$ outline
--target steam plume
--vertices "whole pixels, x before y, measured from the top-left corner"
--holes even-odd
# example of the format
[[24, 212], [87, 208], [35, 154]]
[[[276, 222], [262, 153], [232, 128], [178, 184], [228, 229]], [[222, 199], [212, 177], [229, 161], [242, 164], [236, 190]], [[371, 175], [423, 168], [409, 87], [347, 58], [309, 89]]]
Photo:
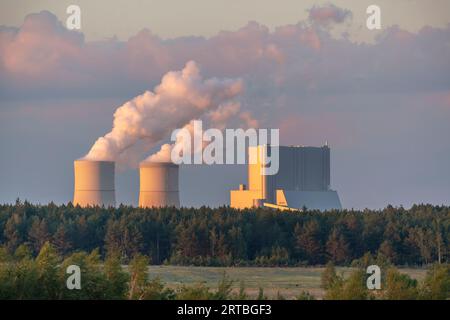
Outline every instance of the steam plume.
[[[241, 103], [234, 102], [230, 102], [221, 105], [211, 110], [204, 117], [211, 126], [220, 130], [223, 130], [234, 120], [237, 127], [246, 127], [244, 128], [253, 127], [253, 128], [260, 127], [258, 121], [252, 117], [251, 113], [247, 111], [240, 112]], [[184, 137], [183, 135], [179, 135], [174, 143], [170, 144], [163, 144], [159, 151], [149, 156], [145, 161], [158, 162], [171, 162], [171, 155], [172, 151], [176, 146], [185, 144]], [[196, 139], [202, 140], [202, 136], [196, 137], [196, 135], [202, 134], [194, 130], [194, 119], [183, 127], [183, 129], [188, 131], [192, 140], [187, 142], [192, 146], [194, 145], [193, 141]], [[203, 140], [203, 144], [195, 147], [188, 156], [189, 157], [196, 153], [202, 152], [209, 143]]]
[[[147, 91], [122, 105], [115, 111], [112, 130], [103, 137], [98, 138], [88, 153], [84, 158], [90, 160], [106, 160], [124, 162], [132, 156], [137, 160], [137, 155], [130, 155], [129, 153], [143, 152], [147, 151], [163, 139], [170, 135], [173, 129], [183, 127], [189, 124], [190, 120], [196, 119], [228, 102], [242, 92], [244, 83], [239, 79], [221, 79], [215, 78], [203, 79], [197, 65], [194, 61], [189, 61], [181, 71], [172, 71], [163, 76], [161, 83], [152, 91]], [[136, 148], [137, 143], [142, 143], [145, 148]]]

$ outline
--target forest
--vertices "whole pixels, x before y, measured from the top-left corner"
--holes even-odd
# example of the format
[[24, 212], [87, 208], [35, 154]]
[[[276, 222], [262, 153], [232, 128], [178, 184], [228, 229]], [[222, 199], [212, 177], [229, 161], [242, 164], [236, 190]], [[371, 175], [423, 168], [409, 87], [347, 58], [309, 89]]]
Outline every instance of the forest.
[[18, 248], [26, 248], [32, 257], [37, 257], [44, 244], [49, 243], [60, 257], [64, 258], [78, 252], [97, 252], [102, 259], [113, 254], [118, 256], [125, 265], [139, 254], [146, 256], [151, 264], [162, 264], [204, 266], [297, 266], [324, 265], [329, 262], [339, 265], [355, 265], [367, 256], [398, 266], [421, 266], [436, 263], [448, 263], [450, 243], [450, 206], [414, 205], [410, 209], [389, 206], [382, 210], [359, 210], [284, 212], [261, 208], [238, 210], [227, 207], [211, 208], [159, 208], [145, 209], [122, 205], [116, 208], [93, 207], [83, 208], [71, 204], [63, 205], [36, 205], [18, 200], [13, 204], [0, 205], [0, 246], [4, 254], [14, 255]]
[[[151, 275], [148, 268], [149, 258], [137, 252], [125, 267], [118, 253], [109, 253], [105, 260], [101, 260], [100, 252], [96, 249], [89, 253], [82, 251], [76, 252], [64, 258], [60, 256], [55, 248], [50, 242], [45, 242], [35, 259], [26, 245], [20, 245], [12, 255], [4, 248], [0, 249], [0, 300], [9, 299], [19, 300], [26, 299], [59, 299], [146, 300], [247, 300], [251, 299], [264, 300], [268, 299], [264, 292], [264, 288], [260, 287], [257, 296], [250, 297], [243, 280], [238, 289], [233, 289], [233, 281], [225, 273], [214, 289], [201, 282], [192, 285], [180, 284], [174, 288], [168, 286], [157, 277]], [[429, 266], [426, 276], [420, 282], [401, 272], [395, 267], [387, 263], [381, 265], [382, 271], [382, 283], [379, 290], [369, 290], [366, 283], [367, 276], [365, 268], [367, 263], [374, 263], [370, 258], [360, 260], [360, 265], [353, 268], [353, 272], [347, 277], [338, 273], [332, 262], [328, 263], [321, 276], [321, 288], [326, 292], [322, 299], [331, 300], [450, 300], [450, 264], [436, 264]], [[69, 287], [70, 280], [67, 269], [75, 265], [81, 269], [79, 285], [76, 289]], [[317, 298], [308, 291], [299, 290], [294, 300], [314, 300]], [[271, 299], [286, 300], [284, 296], [279, 293]]]

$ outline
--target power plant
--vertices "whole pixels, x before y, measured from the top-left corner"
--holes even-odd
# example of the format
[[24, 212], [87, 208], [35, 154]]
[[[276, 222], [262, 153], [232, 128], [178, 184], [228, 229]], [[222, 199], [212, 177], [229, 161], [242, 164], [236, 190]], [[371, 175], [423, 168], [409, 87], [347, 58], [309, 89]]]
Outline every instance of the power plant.
[[156, 162], [144, 161], [140, 163], [140, 182], [139, 205], [141, 207], [158, 207], [173, 206], [178, 208], [180, 206], [179, 193], [179, 185], [178, 181], [179, 171], [179, 166], [169, 162]]
[[[239, 209], [264, 206], [284, 210], [298, 210], [303, 208], [323, 210], [341, 209], [340, 199], [336, 191], [330, 189], [330, 150], [328, 146], [318, 147], [286, 146], [279, 146], [259, 145], [248, 149], [249, 153], [256, 155], [256, 162], [248, 165], [248, 189], [245, 184], [241, 184], [238, 190], [231, 190], [230, 195], [230, 206]], [[264, 169], [267, 163], [264, 157], [275, 151], [279, 151], [279, 168], [278, 173], [271, 175], [264, 175]]]
[[74, 193], [73, 204], [83, 206], [103, 206], [108, 207], [110, 206], [115, 207], [115, 162], [106, 161], [76, 160], [74, 163]]
[[[257, 155], [255, 162], [248, 165], [248, 185], [241, 184], [238, 190], [230, 190], [230, 204], [232, 208], [242, 209], [256, 207], [265, 207], [283, 210], [297, 211], [304, 208], [321, 210], [342, 209], [338, 193], [330, 188], [330, 150], [328, 145], [320, 147], [284, 146], [259, 145], [248, 148], [248, 152]], [[81, 159], [74, 161], [75, 186], [73, 204], [83, 206], [115, 206], [115, 164], [111, 161], [94, 161]], [[140, 179], [139, 206], [145, 208], [170, 206], [180, 208], [179, 188], [179, 166], [170, 162], [160, 162], [142, 161], [139, 166]], [[278, 172], [272, 175], [266, 175], [265, 170], [268, 165], [268, 156], [274, 152], [278, 152], [279, 166]]]

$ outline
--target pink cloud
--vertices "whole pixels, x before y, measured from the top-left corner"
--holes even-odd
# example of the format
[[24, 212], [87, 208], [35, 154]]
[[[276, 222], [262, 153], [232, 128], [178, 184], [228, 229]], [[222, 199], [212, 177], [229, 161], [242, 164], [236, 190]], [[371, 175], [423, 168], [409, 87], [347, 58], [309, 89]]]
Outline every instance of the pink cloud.
[[[300, 23], [293, 25], [280, 26], [272, 32], [265, 26], [252, 21], [236, 31], [223, 31], [210, 38], [188, 37], [164, 40], [148, 30], [143, 30], [124, 42], [113, 39], [99, 42], [86, 42], [80, 33], [67, 30], [55, 16], [47, 11], [27, 16], [21, 28], [0, 27], [0, 94], [17, 99], [24, 96], [39, 97], [71, 96], [104, 97], [116, 96], [128, 99], [147, 89], [152, 88], [167, 71], [179, 69], [189, 60], [196, 60], [207, 77], [242, 77], [246, 83], [245, 108], [249, 108], [262, 124], [280, 96], [290, 96], [284, 108], [295, 109], [295, 102], [300, 101], [309, 95], [322, 95], [370, 92], [404, 92], [422, 90], [449, 90], [450, 76], [449, 47], [450, 27], [439, 29], [427, 27], [416, 33], [409, 33], [397, 27], [387, 28], [374, 44], [355, 44], [346, 39], [334, 39], [327, 30], [315, 24]], [[311, 8], [311, 18], [320, 21], [342, 21], [350, 15], [346, 10], [332, 6]]]
[[38, 14], [32, 14], [27, 16], [22, 26], [14, 34], [10, 32], [8, 38], [2, 36], [1, 54], [1, 59], [3, 67], [10, 76], [22, 76], [34, 80], [38, 79], [40, 75], [44, 73], [51, 74], [56, 78], [70, 75], [70, 70], [68, 70], [68, 66], [79, 63], [83, 38], [82, 34], [69, 31], [59, 22], [53, 14], [44, 11]]
[[334, 23], [342, 23], [346, 20], [351, 18], [352, 14], [350, 10], [340, 8], [332, 4], [329, 4], [324, 6], [313, 6], [309, 11], [309, 19], [314, 23], [324, 25], [328, 25]]

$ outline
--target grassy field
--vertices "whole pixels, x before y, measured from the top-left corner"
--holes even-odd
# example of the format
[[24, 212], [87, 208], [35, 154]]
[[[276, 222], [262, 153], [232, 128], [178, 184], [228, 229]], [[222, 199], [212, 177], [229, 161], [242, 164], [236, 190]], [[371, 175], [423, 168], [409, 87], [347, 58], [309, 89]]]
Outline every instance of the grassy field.
[[[257, 296], [260, 287], [264, 288], [264, 294], [270, 298], [276, 297], [278, 292], [288, 299], [294, 299], [301, 291], [307, 291], [314, 295], [318, 299], [322, 298], [324, 293], [320, 286], [321, 273], [325, 268], [319, 267], [267, 268], [249, 267], [228, 268], [220, 267], [193, 267], [171, 266], [149, 266], [150, 277], [159, 277], [165, 282], [167, 286], [174, 288], [180, 285], [192, 285], [198, 283], [203, 283], [211, 288], [216, 288], [218, 282], [222, 277], [224, 272], [234, 281], [233, 286], [235, 291], [239, 290], [240, 282], [244, 281], [247, 294], [251, 297]], [[427, 269], [406, 269], [404, 268], [399, 271], [408, 274], [419, 281], [423, 279]], [[344, 273], [344, 276], [349, 275], [353, 268], [337, 268], [338, 273]]]

